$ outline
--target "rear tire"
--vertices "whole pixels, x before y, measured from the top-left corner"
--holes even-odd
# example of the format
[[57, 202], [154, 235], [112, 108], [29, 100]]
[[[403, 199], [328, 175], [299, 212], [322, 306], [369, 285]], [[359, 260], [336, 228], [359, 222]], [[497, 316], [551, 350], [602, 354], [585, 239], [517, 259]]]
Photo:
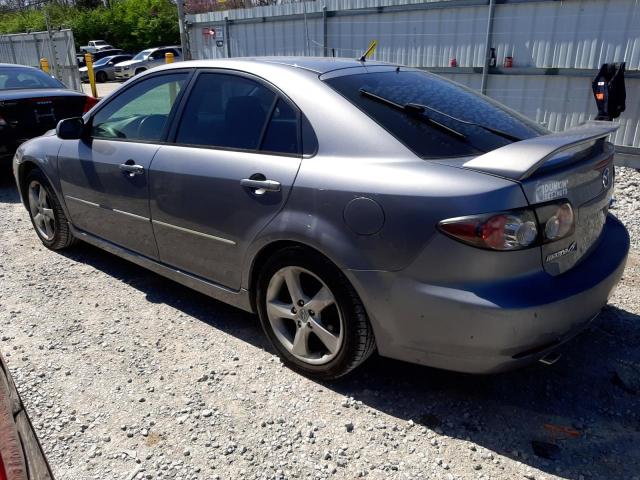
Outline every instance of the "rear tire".
[[28, 174], [24, 183], [25, 193], [29, 214], [34, 228], [42, 243], [49, 249], [58, 250], [71, 246], [75, 241], [68, 220], [56, 195], [44, 174], [38, 169], [34, 169]]
[[291, 247], [279, 251], [270, 258], [260, 271], [257, 283], [256, 302], [261, 325], [270, 341], [285, 364], [297, 372], [319, 380], [332, 380], [347, 374], [365, 361], [375, 351], [375, 339], [362, 302], [344, 274], [327, 259], [316, 253], [300, 247]]

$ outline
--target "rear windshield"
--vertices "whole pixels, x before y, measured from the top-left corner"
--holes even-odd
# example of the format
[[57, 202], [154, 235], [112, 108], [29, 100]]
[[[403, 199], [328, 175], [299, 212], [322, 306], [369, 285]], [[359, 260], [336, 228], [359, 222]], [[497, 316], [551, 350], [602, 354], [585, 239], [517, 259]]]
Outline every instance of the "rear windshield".
[[59, 81], [51, 77], [40, 70], [16, 67], [0, 67], [0, 90], [30, 89], [51, 88], [66, 88]]
[[[345, 75], [327, 79], [324, 81], [353, 103], [419, 156], [425, 158], [475, 155], [487, 152], [516, 141], [548, 133], [544, 128], [502, 105], [471, 90], [434, 75], [422, 71], [391, 70], [393, 71]], [[423, 106], [408, 112], [398, 108], [410, 103]], [[481, 126], [499, 131], [491, 132]], [[396, 103], [395, 107], [384, 100]], [[375, 95], [377, 100], [367, 93]]]

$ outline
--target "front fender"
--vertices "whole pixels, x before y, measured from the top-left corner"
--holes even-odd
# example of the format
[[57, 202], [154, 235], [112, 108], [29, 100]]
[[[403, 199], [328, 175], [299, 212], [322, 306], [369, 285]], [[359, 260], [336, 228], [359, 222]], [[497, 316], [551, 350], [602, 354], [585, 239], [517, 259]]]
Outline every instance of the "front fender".
[[64, 211], [68, 218], [70, 218], [64, 200], [58, 174], [58, 154], [61, 147], [61, 141], [54, 135], [47, 135], [32, 139], [22, 144], [18, 149], [13, 160], [13, 170], [17, 185], [23, 205], [28, 208], [26, 201], [24, 180], [29, 171], [35, 167], [40, 169], [48, 180], [61, 204]]

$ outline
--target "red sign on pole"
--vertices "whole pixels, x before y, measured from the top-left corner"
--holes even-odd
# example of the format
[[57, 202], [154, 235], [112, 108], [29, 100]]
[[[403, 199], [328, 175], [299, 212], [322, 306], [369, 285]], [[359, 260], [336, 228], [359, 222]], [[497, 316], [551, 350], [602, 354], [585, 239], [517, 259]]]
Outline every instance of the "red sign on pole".
[[215, 28], [209, 27], [205, 27], [207, 28], [203, 28], [202, 31], [203, 36], [208, 37], [215, 39], [216, 37], [216, 32]]

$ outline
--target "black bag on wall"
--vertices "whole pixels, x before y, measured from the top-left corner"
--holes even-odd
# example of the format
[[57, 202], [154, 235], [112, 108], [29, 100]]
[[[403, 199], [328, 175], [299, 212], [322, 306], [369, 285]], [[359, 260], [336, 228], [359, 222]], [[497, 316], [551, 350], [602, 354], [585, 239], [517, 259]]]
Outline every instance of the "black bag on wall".
[[620, 63], [602, 64], [601, 68], [592, 83], [592, 88], [598, 109], [598, 114], [595, 120], [611, 120], [619, 117], [621, 113], [625, 110], [626, 93], [624, 77], [625, 62]]

